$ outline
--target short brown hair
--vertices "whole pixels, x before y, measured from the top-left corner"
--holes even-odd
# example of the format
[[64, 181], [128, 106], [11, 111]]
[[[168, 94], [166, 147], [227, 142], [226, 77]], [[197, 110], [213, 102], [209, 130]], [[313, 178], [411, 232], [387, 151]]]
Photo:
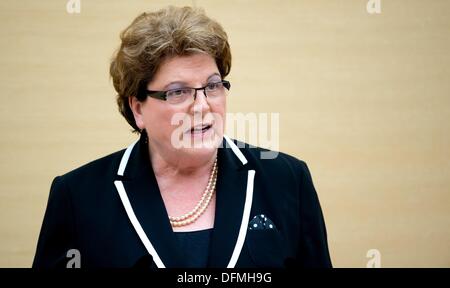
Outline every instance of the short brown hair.
[[155, 12], [140, 14], [120, 35], [121, 45], [113, 57], [110, 66], [110, 74], [112, 78], [114, 87], [117, 92], [117, 104], [121, 113], [133, 128], [135, 132], [139, 132], [128, 99], [134, 96], [139, 99], [140, 92], [152, 79], [162, 61], [168, 57], [187, 55], [198, 52], [206, 53], [215, 59], [217, 65], [223, 79], [229, 74], [231, 66], [231, 53], [227, 35], [220, 24], [206, 16], [202, 9], [189, 7], [176, 7], [170, 6]]

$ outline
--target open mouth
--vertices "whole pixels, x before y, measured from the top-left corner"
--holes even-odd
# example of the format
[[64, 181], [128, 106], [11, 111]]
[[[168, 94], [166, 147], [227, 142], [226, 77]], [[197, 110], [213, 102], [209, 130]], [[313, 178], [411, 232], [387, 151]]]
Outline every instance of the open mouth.
[[201, 124], [203, 125], [198, 125], [193, 127], [189, 130], [186, 132], [193, 134], [201, 134], [205, 133], [210, 129], [212, 128], [212, 124]]

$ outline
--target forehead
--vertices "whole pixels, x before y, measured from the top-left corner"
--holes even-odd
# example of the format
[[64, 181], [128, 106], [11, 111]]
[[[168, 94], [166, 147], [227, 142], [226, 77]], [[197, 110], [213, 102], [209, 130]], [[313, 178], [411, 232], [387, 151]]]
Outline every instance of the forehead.
[[166, 59], [162, 62], [153, 79], [152, 84], [158, 85], [165, 85], [171, 82], [196, 83], [204, 82], [212, 75], [219, 72], [217, 65], [213, 57], [207, 54], [199, 53], [185, 56], [174, 56]]

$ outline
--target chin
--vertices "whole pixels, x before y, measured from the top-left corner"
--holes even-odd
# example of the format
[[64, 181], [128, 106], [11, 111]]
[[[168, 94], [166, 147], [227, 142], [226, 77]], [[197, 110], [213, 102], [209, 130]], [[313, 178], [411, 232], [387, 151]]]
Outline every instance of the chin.
[[216, 154], [217, 149], [221, 144], [223, 136], [223, 133], [217, 134], [219, 133], [212, 133], [211, 137], [203, 138], [191, 138], [183, 143], [189, 143], [183, 147], [182, 147], [180, 152], [187, 154], [190, 156], [199, 157], [211, 157], [215, 152]]

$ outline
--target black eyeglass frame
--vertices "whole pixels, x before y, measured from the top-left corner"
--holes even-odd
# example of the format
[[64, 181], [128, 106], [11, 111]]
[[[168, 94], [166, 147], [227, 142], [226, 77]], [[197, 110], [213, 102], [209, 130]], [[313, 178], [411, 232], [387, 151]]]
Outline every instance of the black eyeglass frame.
[[228, 90], [230, 90], [231, 86], [230, 82], [226, 80], [222, 80], [222, 81], [208, 83], [206, 86], [198, 88], [188, 87], [179, 88], [167, 90], [165, 91], [157, 91], [145, 90], [144, 92], [146, 96], [165, 101], [167, 101], [167, 93], [173, 91], [185, 89], [195, 89], [194, 98], [195, 101], [197, 95], [197, 91], [202, 90], [206, 98], [207, 96], [206, 89], [209, 85], [214, 84], [222, 83], [223, 86]]

